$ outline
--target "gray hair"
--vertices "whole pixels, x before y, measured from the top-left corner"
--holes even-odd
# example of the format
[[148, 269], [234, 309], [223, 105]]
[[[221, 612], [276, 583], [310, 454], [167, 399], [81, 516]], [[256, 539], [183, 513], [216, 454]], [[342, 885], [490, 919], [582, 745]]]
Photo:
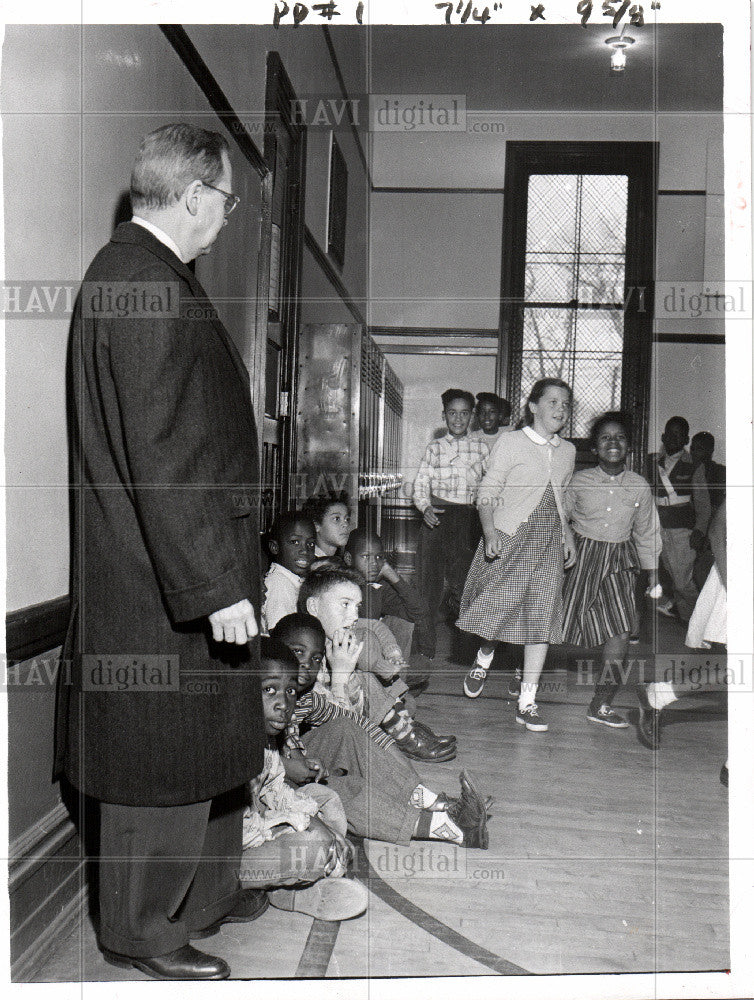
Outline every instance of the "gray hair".
[[222, 152], [229, 153], [229, 144], [222, 134], [184, 123], [177, 123], [160, 127], [144, 137], [132, 169], [130, 189], [133, 210], [164, 208], [174, 203], [191, 182], [198, 179], [208, 184], [214, 183], [223, 172]]

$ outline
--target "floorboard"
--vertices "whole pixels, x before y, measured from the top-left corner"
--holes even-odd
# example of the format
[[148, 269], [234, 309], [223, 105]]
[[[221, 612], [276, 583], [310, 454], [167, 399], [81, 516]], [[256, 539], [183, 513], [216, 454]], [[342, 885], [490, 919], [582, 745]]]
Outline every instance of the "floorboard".
[[[458, 736], [459, 756], [450, 763], [416, 765], [423, 782], [436, 790], [456, 792], [460, 768], [471, 770], [484, 794], [495, 796], [489, 823], [490, 849], [466, 851], [444, 844], [417, 842], [402, 848], [366, 840], [361, 847], [370, 864], [357, 870], [371, 891], [368, 913], [335, 929], [314, 926], [310, 917], [270, 909], [252, 926], [229, 925], [204, 945], [230, 962], [234, 978], [284, 978], [317, 974], [336, 978], [685, 971], [723, 970], [729, 968], [728, 885], [728, 799], [717, 777], [728, 752], [724, 695], [714, 695], [672, 708], [659, 753], [648, 752], [636, 739], [636, 682], [652, 668], [652, 647], [665, 654], [682, 649], [682, 631], [674, 622], [659, 622], [650, 642], [631, 649], [634, 666], [614, 705], [633, 723], [628, 730], [607, 730], [585, 719], [591, 688], [586, 682], [588, 654], [558, 652], [538, 700], [551, 728], [546, 734], [529, 733], [514, 723], [514, 702], [506, 695], [510, 671], [494, 667], [482, 697], [472, 702], [461, 695], [461, 681], [469, 659], [459, 663], [446, 630], [429, 690], [419, 699], [418, 716], [437, 731]], [[141, 974], [108, 967], [99, 954], [91, 924], [85, 919], [35, 978], [39, 982], [142, 980]]]

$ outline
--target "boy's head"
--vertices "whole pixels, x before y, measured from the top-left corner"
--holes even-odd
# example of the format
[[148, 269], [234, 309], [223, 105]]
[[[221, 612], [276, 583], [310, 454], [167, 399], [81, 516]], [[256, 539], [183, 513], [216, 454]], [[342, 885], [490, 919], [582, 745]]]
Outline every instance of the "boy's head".
[[299, 592], [298, 605], [299, 610], [312, 615], [319, 620], [329, 640], [336, 631], [351, 628], [357, 620], [362, 599], [362, 589], [363, 578], [353, 570], [320, 569], [309, 574], [305, 579]]
[[476, 395], [476, 416], [481, 429], [486, 433], [493, 434], [501, 427], [509, 424], [511, 415], [511, 407], [508, 401], [493, 393], [481, 392]]
[[348, 567], [343, 558], [337, 554], [329, 556], [315, 556], [310, 567], [310, 572], [320, 569], [343, 569]]
[[689, 425], [685, 418], [676, 415], [668, 420], [661, 438], [666, 454], [671, 456], [681, 451], [689, 441]]
[[378, 578], [384, 561], [384, 555], [381, 540], [374, 530], [366, 528], [358, 528], [351, 532], [345, 551], [346, 562], [351, 566], [369, 583], [375, 582]]
[[303, 505], [303, 513], [313, 521], [316, 534], [316, 541], [321, 550], [330, 555], [346, 544], [350, 531], [350, 523], [349, 498], [344, 492], [336, 495], [309, 498]]
[[297, 682], [298, 672], [298, 664], [294, 655], [282, 641], [272, 637], [262, 637], [260, 643], [260, 668], [264, 718], [266, 734], [271, 737], [278, 737], [290, 722], [298, 694]]
[[442, 393], [443, 414], [449, 433], [455, 437], [461, 437], [466, 434], [474, 408], [474, 397], [469, 391], [451, 388]]
[[300, 694], [313, 687], [324, 661], [325, 653], [325, 632], [319, 620], [310, 614], [297, 612], [283, 617], [272, 630], [271, 636], [284, 643], [293, 654], [298, 663], [298, 674], [297, 681]]
[[711, 459], [714, 452], [715, 442], [714, 436], [709, 432], [699, 432], [692, 437], [689, 449], [694, 463], [698, 465]]
[[280, 515], [273, 524], [268, 537], [268, 546], [273, 559], [291, 572], [299, 576], [305, 576], [309, 569], [314, 556], [315, 534], [314, 525], [310, 518], [292, 509]]

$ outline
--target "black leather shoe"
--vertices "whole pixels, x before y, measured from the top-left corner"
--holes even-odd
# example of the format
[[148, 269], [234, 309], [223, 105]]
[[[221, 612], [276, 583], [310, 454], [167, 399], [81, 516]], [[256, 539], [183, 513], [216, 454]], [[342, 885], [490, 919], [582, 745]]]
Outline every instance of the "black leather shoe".
[[486, 802], [480, 796], [470, 775], [465, 770], [460, 773], [461, 796], [457, 806], [448, 810], [449, 816], [463, 832], [464, 836], [463, 847], [470, 848], [488, 849], [487, 810]]
[[[449, 812], [451, 816], [459, 810], [461, 803], [461, 799], [450, 795], [445, 792], [440, 792], [432, 809], [441, 809]], [[486, 796], [484, 800], [484, 805], [487, 812], [488, 820], [490, 817], [490, 810], [495, 801], [494, 796]]]
[[649, 749], [655, 751], [659, 748], [662, 712], [653, 708], [649, 703], [646, 688], [640, 685], [636, 688], [639, 704], [639, 716], [637, 728], [637, 734], [641, 743]]
[[728, 787], [729, 781], [729, 776], [728, 767], [726, 763], [721, 767], [720, 774], [720, 780], [722, 784], [726, 787]]
[[415, 695], [423, 693], [429, 685], [430, 679], [430, 675], [426, 673], [413, 672], [409, 671], [406, 676], [406, 682], [409, 692]]
[[436, 762], [452, 760], [456, 755], [456, 745], [442, 747], [430, 743], [413, 729], [408, 734], [396, 739], [396, 744], [403, 753], [413, 759], [428, 762]]
[[191, 930], [189, 939], [194, 940], [204, 939], [217, 934], [224, 924], [251, 922], [263, 914], [269, 908], [269, 901], [266, 891], [259, 889], [248, 888], [243, 890], [239, 899], [231, 911], [208, 926], [200, 930]]
[[430, 746], [433, 744], [442, 747], [456, 746], [456, 739], [455, 735], [440, 736], [436, 734], [426, 725], [415, 719], [413, 721], [413, 728]]
[[122, 968], [136, 968], [152, 978], [160, 980], [224, 980], [230, 976], [230, 968], [224, 960], [204, 953], [187, 944], [167, 954], [155, 957], [137, 958], [102, 949], [103, 958], [110, 964]]

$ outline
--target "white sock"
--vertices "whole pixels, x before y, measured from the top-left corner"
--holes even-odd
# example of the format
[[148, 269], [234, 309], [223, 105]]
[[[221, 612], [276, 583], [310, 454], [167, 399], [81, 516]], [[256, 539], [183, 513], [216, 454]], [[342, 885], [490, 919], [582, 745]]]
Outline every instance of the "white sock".
[[494, 657], [494, 650], [487, 654], [483, 653], [480, 648], [476, 655], [476, 665], [480, 666], [485, 669], [489, 669], [490, 666]]
[[647, 695], [650, 706], [656, 710], [661, 710], [676, 700], [677, 697], [670, 682], [654, 682], [647, 685]]
[[429, 838], [451, 842], [459, 844], [463, 843], [463, 832], [450, 818], [446, 812], [434, 812], [430, 822], [430, 827]]
[[413, 791], [411, 797], [411, 804], [415, 807], [421, 809], [430, 809], [437, 800], [438, 795], [419, 783]]
[[521, 710], [534, 704], [538, 685], [522, 681], [521, 688], [518, 700], [518, 709]]

